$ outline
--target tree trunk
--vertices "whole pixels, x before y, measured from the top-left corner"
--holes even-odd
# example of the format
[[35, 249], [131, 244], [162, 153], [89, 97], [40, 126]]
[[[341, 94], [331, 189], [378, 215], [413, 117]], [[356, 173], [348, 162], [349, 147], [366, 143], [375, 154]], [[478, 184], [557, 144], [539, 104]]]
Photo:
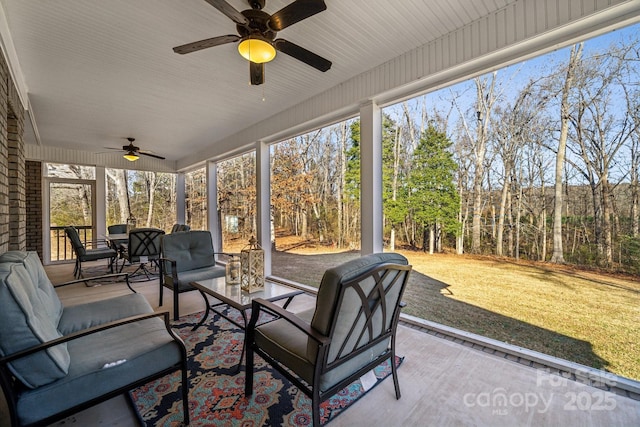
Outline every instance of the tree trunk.
[[146, 172], [146, 178], [148, 189], [148, 208], [146, 222], [146, 227], [151, 227], [152, 222], [153, 218], [154, 204], [155, 204], [156, 174], [155, 172]]
[[489, 83], [489, 88], [485, 86], [486, 80], [484, 81], [479, 78], [474, 79], [476, 87], [476, 113], [477, 117], [475, 148], [473, 190], [473, 201], [472, 234], [471, 252], [477, 254], [481, 252], [481, 230], [482, 202], [483, 190], [482, 185], [484, 177], [484, 162], [486, 153], [487, 139], [487, 129], [491, 112], [492, 106], [495, 101], [493, 93], [496, 79], [496, 72], [494, 72]]
[[581, 43], [572, 47], [568, 64], [565, 82], [562, 93], [561, 109], [560, 113], [561, 127], [556, 158], [555, 173], [554, 198], [553, 244], [553, 250], [550, 262], [557, 263], [564, 263], [562, 233], [562, 217], [563, 195], [562, 183], [568, 133], [570, 113], [569, 94], [572, 89], [576, 66], [580, 60], [583, 44]]
[[509, 168], [505, 164], [505, 174], [504, 181], [501, 193], [501, 198], [499, 210], [497, 227], [496, 238], [496, 256], [503, 256], [503, 239], [505, 216], [506, 205], [510, 182], [508, 172]]

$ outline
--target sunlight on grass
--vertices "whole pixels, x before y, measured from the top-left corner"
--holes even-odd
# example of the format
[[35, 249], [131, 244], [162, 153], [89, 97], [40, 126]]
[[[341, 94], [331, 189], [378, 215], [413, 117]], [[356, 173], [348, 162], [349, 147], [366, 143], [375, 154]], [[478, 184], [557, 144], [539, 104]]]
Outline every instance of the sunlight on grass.
[[[414, 280], [407, 291], [407, 313], [512, 344], [597, 368], [604, 369], [629, 378], [640, 379], [640, 353], [637, 342], [640, 337], [640, 285], [633, 280], [588, 272], [578, 271], [547, 264], [519, 264], [504, 260], [450, 255], [433, 255], [404, 252], [414, 267]], [[428, 301], [420, 298], [420, 304], [412, 304], [417, 292], [430, 292], [429, 279], [438, 281], [438, 295], [432, 294]]]

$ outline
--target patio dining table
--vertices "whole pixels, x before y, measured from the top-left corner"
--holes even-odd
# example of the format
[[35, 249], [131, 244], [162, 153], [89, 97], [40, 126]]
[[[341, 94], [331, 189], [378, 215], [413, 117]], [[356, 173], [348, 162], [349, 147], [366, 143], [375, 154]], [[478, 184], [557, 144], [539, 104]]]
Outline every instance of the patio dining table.
[[112, 249], [116, 250], [118, 257], [115, 261], [117, 270], [117, 259], [122, 257], [123, 251], [125, 251], [128, 244], [129, 238], [128, 233], [113, 233], [111, 234], [107, 234], [104, 236], [107, 243]]

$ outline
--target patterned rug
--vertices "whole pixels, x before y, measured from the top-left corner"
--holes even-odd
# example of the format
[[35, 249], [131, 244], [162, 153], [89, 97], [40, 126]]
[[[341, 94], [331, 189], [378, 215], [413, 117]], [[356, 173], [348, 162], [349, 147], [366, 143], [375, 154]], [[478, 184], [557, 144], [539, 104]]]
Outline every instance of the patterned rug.
[[[250, 399], [244, 398], [244, 367], [236, 375], [235, 370], [239, 361], [244, 333], [218, 314], [210, 314], [210, 322], [206, 323], [195, 332], [191, 331], [192, 326], [200, 320], [202, 312], [180, 318], [174, 325], [174, 329], [183, 339], [187, 348], [190, 385], [189, 399], [190, 403], [191, 426], [238, 426], [247, 427], [270, 426], [308, 426], [312, 425], [311, 400], [259, 357], [256, 356], [254, 372], [254, 392]], [[179, 426], [182, 421], [182, 405], [180, 392], [180, 373], [176, 372], [132, 391], [131, 395], [140, 416], [146, 426]], [[325, 425], [366, 393], [360, 382], [356, 381], [321, 404], [321, 423]], [[392, 373], [388, 361], [374, 369], [376, 380], [370, 390]], [[402, 363], [402, 358], [396, 357], [397, 367]]]

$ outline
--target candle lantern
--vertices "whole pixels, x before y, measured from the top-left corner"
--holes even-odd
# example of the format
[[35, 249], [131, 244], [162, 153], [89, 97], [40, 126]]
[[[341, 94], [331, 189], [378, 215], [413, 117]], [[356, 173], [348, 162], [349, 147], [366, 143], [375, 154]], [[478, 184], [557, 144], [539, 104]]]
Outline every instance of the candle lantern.
[[236, 285], [240, 283], [240, 275], [241, 265], [240, 258], [234, 255], [230, 261], [226, 265], [226, 271], [225, 280], [227, 285]]
[[136, 226], [137, 222], [135, 217], [132, 217], [134, 216], [130, 214], [130, 215], [127, 219], [126, 225], [127, 231], [128, 234], [131, 230], [136, 228]]
[[241, 255], [240, 259], [241, 267], [241, 289], [250, 293], [262, 290], [264, 289], [264, 250], [257, 244], [257, 240], [252, 236], [247, 247], [241, 250]]

